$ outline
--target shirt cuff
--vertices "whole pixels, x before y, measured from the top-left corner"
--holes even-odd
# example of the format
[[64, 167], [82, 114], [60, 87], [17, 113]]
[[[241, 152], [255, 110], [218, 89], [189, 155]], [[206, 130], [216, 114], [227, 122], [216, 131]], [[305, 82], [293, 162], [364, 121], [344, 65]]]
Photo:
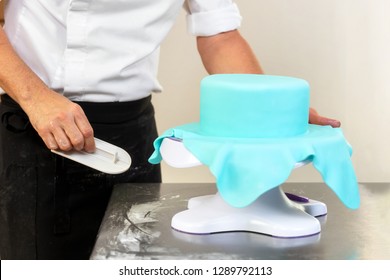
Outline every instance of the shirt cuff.
[[239, 10], [236, 4], [233, 3], [227, 7], [204, 12], [199, 12], [187, 15], [187, 29], [189, 33], [198, 36], [210, 36], [229, 31], [234, 30], [240, 27], [242, 18], [240, 14]]

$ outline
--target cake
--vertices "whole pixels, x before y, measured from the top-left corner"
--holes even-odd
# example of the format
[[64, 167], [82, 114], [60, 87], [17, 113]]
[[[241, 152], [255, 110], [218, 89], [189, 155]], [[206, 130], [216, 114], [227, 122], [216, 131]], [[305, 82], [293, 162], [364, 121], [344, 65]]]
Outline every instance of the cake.
[[309, 104], [309, 85], [305, 80], [289, 77], [242, 74], [225, 74], [223, 75], [214, 75], [204, 78], [201, 83], [200, 112], [200, 131], [205, 134], [218, 137], [273, 138], [298, 136], [305, 133], [308, 128]]
[[320, 173], [324, 181], [347, 207], [355, 209], [359, 206], [360, 202], [357, 180], [351, 160], [352, 148], [345, 138], [340, 128], [308, 124], [309, 108], [309, 85], [305, 80], [290, 77], [248, 74], [219, 74], [205, 77], [201, 82], [200, 121], [175, 127], [164, 132], [154, 143], [155, 151], [149, 159], [149, 163], [158, 164], [162, 159], [159, 149], [164, 138], [171, 137], [181, 140], [186, 148], [201, 162], [208, 167], [215, 177], [218, 190], [224, 200], [234, 207], [246, 207], [267, 191], [280, 185], [287, 180], [297, 163], [309, 160]]

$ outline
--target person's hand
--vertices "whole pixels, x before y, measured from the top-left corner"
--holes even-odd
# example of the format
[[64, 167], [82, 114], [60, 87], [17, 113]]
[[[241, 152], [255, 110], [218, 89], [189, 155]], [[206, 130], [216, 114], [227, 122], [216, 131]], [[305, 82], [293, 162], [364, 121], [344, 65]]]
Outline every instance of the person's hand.
[[309, 114], [309, 122], [310, 124], [323, 125], [329, 125], [333, 127], [334, 128], [340, 127], [341, 125], [340, 121], [333, 119], [328, 118], [320, 115], [318, 113], [315, 109], [311, 108], [310, 107]]
[[23, 107], [29, 117], [31, 123], [49, 149], [68, 151], [72, 149], [80, 150], [84, 150], [91, 153], [95, 150], [95, 146], [93, 130], [81, 107], [77, 104], [72, 102], [65, 97], [53, 91], [49, 90], [44, 93], [34, 96], [27, 105]]
[[73, 149], [79, 150], [83, 149], [88, 152], [92, 152], [96, 149], [93, 134], [93, 130], [81, 107], [54, 91], [50, 90], [47, 86], [24, 62], [17, 54], [10, 43], [4, 31], [0, 28], [0, 87], [9, 94], [11, 98], [17, 102], [28, 116], [31, 123], [49, 149], [58, 149], [66, 151]]

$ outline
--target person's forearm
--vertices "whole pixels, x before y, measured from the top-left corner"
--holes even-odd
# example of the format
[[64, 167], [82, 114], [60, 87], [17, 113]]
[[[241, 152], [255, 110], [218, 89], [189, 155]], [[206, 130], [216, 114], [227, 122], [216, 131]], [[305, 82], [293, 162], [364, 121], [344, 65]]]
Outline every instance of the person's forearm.
[[93, 135], [93, 130], [88, 120], [80, 106], [72, 102], [62, 95], [50, 89], [22, 60], [16, 53], [9, 42], [4, 31], [0, 28], [0, 87], [17, 102], [28, 116], [31, 124], [43, 140], [49, 149], [55, 149], [68, 150], [73, 149], [91, 151], [95, 151], [95, 145]]
[[251, 48], [237, 30], [235, 30], [208, 37], [197, 37], [197, 46], [204, 65], [209, 74], [226, 73], [244, 73], [263, 74], [263, 71]]
[[0, 28], [0, 87], [12, 97], [16, 102], [20, 104], [23, 109], [27, 110], [32, 99], [35, 94], [43, 94], [44, 92], [49, 90], [45, 84], [41, 80], [19, 57], [15, 52], [9, 42], [4, 31]]

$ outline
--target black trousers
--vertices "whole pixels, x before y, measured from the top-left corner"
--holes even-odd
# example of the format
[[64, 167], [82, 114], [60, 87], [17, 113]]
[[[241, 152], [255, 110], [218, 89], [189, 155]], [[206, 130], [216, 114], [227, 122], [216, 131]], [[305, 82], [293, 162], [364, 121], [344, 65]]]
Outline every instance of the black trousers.
[[84, 110], [94, 130], [95, 137], [126, 149], [132, 158], [132, 166], [127, 172], [117, 175], [108, 175], [56, 155], [50, 152], [29, 122], [28, 118], [18, 105], [7, 95], [2, 95], [0, 106], [1, 123], [0, 128], [0, 254], [2, 259], [89, 259], [113, 186], [118, 183], [139, 182], [161, 182], [160, 166], [149, 164], [147, 160], [153, 151], [153, 142], [157, 135], [154, 112], [150, 97], [133, 102], [115, 103], [79, 103]]

